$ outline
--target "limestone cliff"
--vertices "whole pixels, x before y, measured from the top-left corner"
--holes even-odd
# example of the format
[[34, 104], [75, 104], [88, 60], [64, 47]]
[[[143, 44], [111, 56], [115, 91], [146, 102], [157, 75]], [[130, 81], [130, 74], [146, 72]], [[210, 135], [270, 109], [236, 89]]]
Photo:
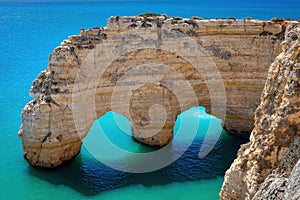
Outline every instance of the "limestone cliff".
[[[259, 188], [271, 171], [279, 166], [285, 153], [292, 142], [299, 139], [300, 135], [300, 38], [300, 30], [298, 26], [292, 26], [286, 29], [285, 40], [282, 44], [283, 51], [276, 59], [269, 69], [268, 76], [261, 98], [261, 102], [255, 113], [255, 126], [251, 134], [249, 143], [242, 145], [234, 162], [226, 173], [222, 189], [220, 193], [221, 199], [252, 199]], [[282, 180], [278, 181], [276, 176], [270, 176], [262, 186], [269, 189], [261, 189], [259, 194], [257, 194], [256, 199], [260, 199], [265, 191], [270, 191], [275, 188], [284, 185], [286, 180]]]
[[[206, 107], [207, 111], [223, 119], [224, 127], [234, 134], [247, 137], [253, 128], [253, 121], [254, 112], [260, 100], [260, 96], [267, 76], [268, 67], [279, 53], [283, 35], [286, 28], [297, 22], [279, 22], [252, 20], [248, 19], [242, 20], [229, 19], [221, 20], [203, 20], [196, 17], [188, 19], [160, 16], [158, 17], [113, 17], [108, 20], [108, 26], [101, 28], [97, 27], [88, 30], [82, 29], [79, 35], [72, 35], [51, 53], [47, 69], [41, 73], [33, 83], [30, 94], [34, 99], [25, 106], [22, 113], [22, 125], [19, 132], [23, 147], [25, 158], [34, 166], [49, 168], [56, 167], [78, 154], [82, 143], [81, 139], [85, 137], [94, 121], [108, 111], [112, 110], [126, 116], [131, 122], [132, 131], [134, 138], [144, 143], [151, 145], [163, 146], [171, 140], [173, 135], [173, 128], [177, 115], [183, 111], [192, 107], [200, 105]], [[269, 102], [257, 112], [257, 118], [275, 108]], [[259, 130], [263, 130], [268, 126], [263, 123]], [[278, 92], [276, 97], [279, 102], [282, 98]], [[265, 95], [271, 95], [275, 91], [270, 91]], [[256, 136], [257, 128], [251, 139]]]

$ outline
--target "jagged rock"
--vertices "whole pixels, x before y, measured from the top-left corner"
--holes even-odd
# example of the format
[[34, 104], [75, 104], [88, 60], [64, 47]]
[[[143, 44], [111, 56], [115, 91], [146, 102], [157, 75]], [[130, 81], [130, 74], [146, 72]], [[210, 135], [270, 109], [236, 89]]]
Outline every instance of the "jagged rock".
[[259, 189], [255, 195], [252, 200], [299, 200], [300, 198], [300, 159], [297, 164], [294, 167], [289, 177], [287, 178], [282, 175], [278, 170], [274, 170], [272, 174], [269, 175], [261, 185]]
[[258, 191], [252, 199], [253, 200], [283, 200], [284, 198], [284, 193], [287, 187], [287, 183], [288, 179], [283, 177], [276, 177], [275, 175], [271, 174], [266, 178], [264, 182], [260, 187]]
[[287, 200], [299, 200], [300, 198], [300, 159], [298, 162], [293, 169], [293, 170], [290, 176], [288, 181], [288, 185], [284, 195], [284, 199]]
[[299, 28], [292, 26], [287, 29], [285, 40], [282, 44], [283, 52], [277, 57], [269, 69], [267, 81], [261, 97], [261, 102], [256, 111], [255, 116], [255, 126], [250, 137], [250, 142], [242, 146], [238, 152], [238, 156], [233, 163], [230, 168], [226, 173], [222, 189], [220, 193], [221, 199], [243, 199], [248, 200], [252, 199], [262, 183], [265, 182], [255, 199], [278, 199], [282, 198], [286, 180], [272, 176], [266, 179], [273, 169], [278, 167], [285, 153], [289, 147], [291, 142], [298, 139], [300, 136], [300, 59], [300, 42], [293, 33], [300, 34]]

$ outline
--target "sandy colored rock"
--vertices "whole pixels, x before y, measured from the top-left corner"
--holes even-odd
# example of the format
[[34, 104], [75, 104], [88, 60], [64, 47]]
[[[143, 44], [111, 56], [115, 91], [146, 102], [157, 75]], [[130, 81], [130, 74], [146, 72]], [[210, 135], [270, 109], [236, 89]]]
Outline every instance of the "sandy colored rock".
[[[299, 26], [288, 27], [285, 36], [285, 41], [281, 43], [283, 51], [276, 59], [269, 69], [268, 76], [261, 98], [261, 102], [256, 111], [255, 116], [255, 126], [251, 134], [249, 143], [242, 145], [235, 160], [226, 174], [222, 189], [220, 193], [221, 199], [242, 199], [249, 200], [253, 198], [260, 186], [273, 169], [277, 168], [290, 144], [293, 141], [300, 137], [300, 44], [300, 31]], [[270, 194], [270, 191], [274, 191], [273, 188], [284, 183], [279, 181], [273, 180], [270, 176], [264, 186], [266, 188], [262, 190], [269, 190], [266, 195]], [[274, 198], [277, 196], [281, 197], [284, 194], [274, 193]], [[273, 198], [269, 195], [270, 199]]]
[[[19, 132], [19, 136], [22, 140], [25, 158], [34, 166], [49, 168], [55, 167], [77, 155], [80, 150], [81, 141], [86, 135], [95, 120], [111, 110], [124, 115], [131, 121], [132, 132], [135, 139], [149, 145], [162, 146], [168, 143], [173, 137], [173, 126], [178, 114], [194, 106], [200, 105], [207, 108], [207, 112], [223, 119], [224, 127], [232, 133], [240, 136], [247, 137], [253, 128], [253, 121], [254, 112], [260, 101], [260, 95], [265, 83], [269, 66], [281, 50], [280, 45], [286, 27], [298, 22], [287, 22], [277, 23], [269, 21], [249, 20], [210, 20], [171, 18], [161, 17], [113, 17], [109, 19], [106, 27], [86, 30], [82, 29], [79, 35], [70, 36], [57, 47], [50, 55], [48, 67], [37, 78], [33, 83], [30, 94], [35, 99], [26, 105], [22, 113], [22, 125]], [[280, 149], [272, 150], [270, 152], [280, 152]]]

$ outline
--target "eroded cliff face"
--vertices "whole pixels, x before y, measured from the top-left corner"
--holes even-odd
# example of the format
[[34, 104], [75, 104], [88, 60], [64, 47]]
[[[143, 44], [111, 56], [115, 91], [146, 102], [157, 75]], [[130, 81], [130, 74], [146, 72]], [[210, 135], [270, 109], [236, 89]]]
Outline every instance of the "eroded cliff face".
[[[224, 119], [224, 127], [231, 132], [241, 136], [248, 137], [253, 127], [253, 121], [254, 112], [260, 101], [260, 97], [267, 75], [268, 67], [279, 53], [283, 35], [286, 27], [291, 26], [297, 22], [285, 22], [277, 23], [269, 21], [247, 20], [202, 20], [196, 17], [191, 19], [171, 18], [164, 16], [157, 17], [113, 17], [108, 20], [108, 26], [86, 30], [82, 29], [79, 35], [71, 36], [51, 53], [47, 69], [41, 73], [33, 83], [30, 94], [34, 99], [25, 106], [22, 113], [22, 125], [19, 132], [19, 136], [22, 140], [25, 158], [34, 166], [48, 168], [56, 167], [75, 156], [80, 151], [81, 141], [87, 134], [93, 122], [108, 111], [112, 110], [126, 116], [131, 122], [132, 133], [135, 139], [149, 145], [163, 146], [171, 140], [173, 135], [173, 127], [178, 114], [185, 110], [198, 105], [206, 107], [208, 112]], [[275, 107], [270, 107], [273, 96], [270, 96], [270, 101], [257, 112], [257, 118]], [[263, 126], [255, 126], [264, 131], [267, 126], [262, 122]], [[255, 128], [251, 141], [255, 136], [259, 129]], [[274, 152], [282, 153], [279, 148]], [[265, 95], [272, 95], [272, 90]], [[277, 99], [282, 100], [278, 93]]]
[[261, 185], [252, 200], [262, 200], [260, 199], [269, 200], [296, 200], [300, 199], [300, 138], [296, 137], [290, 145], [288, 150], [287, 150], [278, 167], [272, 171], [272, 172], [265, 180]]
[[292, 26], [287, 29], [285, 40], [282, 44], [283, 51], [276, 59], [269, 69], [268, 76], [261, 98], [261, 102], [255, 113], [255, 126], [251, 134], [249, 143], [242, 145], [234, 162], [226, 173], [222, 189], [220, 193], [221, 199], [252, 199], [262, 183], [265, 181], [260, 192], [256, 195], [256, 199], [263, 197], [269, 199], [279, 199], [284, 196], [284, 192], [280, 191], [274, 192], [274, 189], [285, 186], [287, 178], [281, 178], [275, 175], [270, 176], [265, 180], [270, 173], [279, 166], [285, 153], [292, 142], [299, 139], [300, 135], [300, 38], [300, 30], [298, 26]]

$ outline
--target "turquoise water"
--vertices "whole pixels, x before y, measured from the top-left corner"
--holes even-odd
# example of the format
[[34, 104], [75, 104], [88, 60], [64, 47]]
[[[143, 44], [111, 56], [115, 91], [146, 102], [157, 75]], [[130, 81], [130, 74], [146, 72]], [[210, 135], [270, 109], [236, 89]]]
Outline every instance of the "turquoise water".
[[[65, 198], [82, 199], [161, 199], [165, 200], [186, 199], [218, 199], [218, 193], [222, 183], [224, 173], [234, 158], [239, 145], [242, 141], [223, 132], [220, 139], [211, 153], [201, 161], [197, 156], [208, 120], [207, 116], [196, 108], [189, 111], [182, 116], [192, 121], [198, 118], [204, 118], [197, 134], [199, 136], [185, 154], [177, 161], [171, 165], [158, 171], [144, 174], [130, 174], [113, 170], [98, 162], [89, 152], [87, 148], [83, 148], [81, 154], [64, 167], [51, 171], [38, 170], [29, 166], [22, 156], [21, 141], [16, 137], [21, 121], [21, 111], [25, 104], [31, 99], [28, 95], [28, 91], [33, 81], [42, 70], [46, 68], [49, 54], [64, 39], [69, 35], [77, 34], [82, 27], [87, 28], [97, 26], [104, 26], [108, 17], [112, 15], [134, 15], [148, 11], [160, 13], [166, 13], [170, 16], [182, 16], [187, 17], [197, 15], [203, 17], [230, 17], [243, 18], [249, 16], [256, 18], [267, 19], [274, 17], [300, 18], [299, 13], [299, 1], [290, 0], [284, 1], [227, 1], [215, 0], [209, 1], [191, 0], [193, 1], [166, 0], [154, 1], [105, 1], [90, 3], [0, 3], [0, 120], [0, 171], [0, 199], [61, 199]], [[103, 130], [113, 142], [122, 148], [137, 152], [147, 152], [155, 150], [135, 142], [114, 124], [111, 113], [99, 119]], [[85, 141], [99, 133], [93, 129], [99, 124], [96, 122]], [[129, 129], [129, 124], [122, 116], [118, 116]], [[186, 125], [187, 136], [189, 129], [189, 124]], [[175, 152], [179, 146], [171, 150]]]
[[[104, 116], [95, 122], [87, 137], [84, 140], [84, 147], [80, 155], [70, 163], [63, 167], [52, 171], [35, 169], [31, 167], [25, 167], [26, 181], [20, 183], [27, 185], [22, 193], [18, 193], [21, 198], [40, 199], [51, 194], [51, 199], [61, 198], [61, 196], [77, 199], [83, 199], [87, 198], [92, 199], [133, 199], [137, 198], [165, 200], [168, 199], [188, 200], [193, 199], [218, 199], [218, 194], [223, 181], [223, 176], [224, 172], [229, 166], [232, 161], [239, 146], [244, 141], [240, 139], [230, 136], [226, 132], [222, 132], [220, 139], [210, 154], [203, 159], [198, 159], [198, 152], [202, 144], [203, 138], [207, 133], [209, 122], [212, 120], [219, 123], [219, 120], [206, 114], [202, 108], [193, 108], [180, 115], [175, 126], [175, 130], [179, 129], [180, 122], [181, 118], [185, 118], [186, 122], [181, 124], [187, 133], [185, 138], [189, 138], [188, 128], [192, 126], [192, 122], [196, 117], [201, 119], [196, 138], [193, 143], [189, 148], [177, 161], [162, 169], [153, 172], [140, 174], [126, 173], [109, 168], [95, 159], [86, 148], [87, 140], [92, 139], [99, 134], [96, 128], [97, 124], [101, 124], [101, 128], [104, 134], [116, 145], [126, 150], [133, 152], [148, 152], [158, 150], [136, 142], [125, 132], [121, 130], [114, 121], [113, 118], [117, 118], [118, 123], [122, 123], [123, 130], [130, 131], [130, 125], [127, 119], [120, 115], [109, 112]], [[128, 159], [108, 153], [107, 158], [113, 157], [121, 162]], [[180, 147], [177, 145], [172, 147], [170, 156], [174, 156]], [[212, 134], [221, 129], [220, 124], [216, 123]]]

